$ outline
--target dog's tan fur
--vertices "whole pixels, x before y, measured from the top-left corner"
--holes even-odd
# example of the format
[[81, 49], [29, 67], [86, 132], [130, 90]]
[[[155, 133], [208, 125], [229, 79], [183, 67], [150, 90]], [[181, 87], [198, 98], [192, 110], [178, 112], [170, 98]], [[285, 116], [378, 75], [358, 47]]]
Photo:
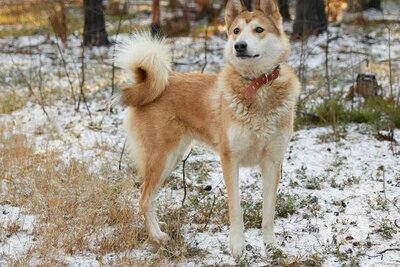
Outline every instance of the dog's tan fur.
[[[226, 20], [229, 39], [226, 51], [228, 62], [221, 74], [179, 73], [170, 71], [170, 61], [161, 58], [167, 55], [165, 43], [159, 40], [153, 40], [139, 35], [133, 42], [150, 42], [159, 52], [149, 52], [145, 56], [142, 51], [139, 59], [127, 59], [125, 66], [133, 72], [135, 83], [122, 91], [123, 102], [130, 107], [126, 123], [129, 143], [143, 181], [140, 203], [150, 237], [159, 242], [167, 240], [168, 236], [161, 231], [153, 207], [155, 197], [164, 180], [175, 167], [193, 139], [203, 141], [220, 154], [229, 203], [231, 250], [233, 256], [238, 257], [242, 254], [244, 246], [243, 221], [240, 205], [238, 171], [239, 166], [260, 166], [264, 184], [264, 217], [262, 225], [264, 242], [268, 244], [275, 244], [273, 225], [276, 191], [280, 177], [280, 168], [284, 153], [292, 133], [294, 111], [299, 92], [299, 83], [292, 69], [284, 63], [290, 53], [287, 39], [282, 29], [281, 18], [274, 0], [261, 0], [258, 8], [253, 12], [246, 11], [238, 0], [232, 0], [227, 3]], [[260, 25], [266, 30], [256, 37], [261, 41], [270, 36], [282, 43], [274, 56], [263, 52], [258, 59], [236, 59], [230, 52], [230, 47], [241, 35], [235, 36], [232, 32], [235, 27], [249, 27], [250, 23]], [[245, 99], [243, 95], [251, 80], [268, 71], [278, 63], [281, 67], [280, 75], [272, 84], [263, 86], [252, 99]], [[122, 58], [127, 54], [122, 53]]]

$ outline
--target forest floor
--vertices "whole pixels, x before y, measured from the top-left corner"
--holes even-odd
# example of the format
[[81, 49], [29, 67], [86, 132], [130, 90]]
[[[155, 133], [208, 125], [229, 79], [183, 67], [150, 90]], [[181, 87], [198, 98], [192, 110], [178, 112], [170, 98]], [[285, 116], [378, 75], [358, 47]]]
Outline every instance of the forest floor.
[[[158, 201], [159, 216], [167, 223], [166, 230], [173, 238], [167, 247], [159, 247], [149, 241], [138, 208], [140, 181], [131, 165], [127, 153], [122, 154], [125, 138], [122, 123], [127, 109], [117, 105], [110, 110], [113, 78], [116, 89], [126, 83], [122, 73], [118, 68], [113, 77], [112, 48], [94, 48], [85, 50], [83, 77], [80, 40], [71, 34], [66, 48], [53, 37], [37, 35], [0, 38], [0, 266], [48, 265], [88, 266], [155, 265], [173, 264], [183, 266], [236, 264], [229, 254], [227, 203], [219, 157], [199, 144], [194, 144], [191, 154], [185, 164], [187, 195], [183, 206], [182, 163], [176, 168], [161, 191]], [[395, 128], [392, 139], [384, 138], [389, 132], [384, 128], [378, 131], [372, 124], [337, 124], [337, 141], [329, 125], [306, 126], [298, 124], [285, 157], [277, 204], [276, 229], [278, 242], [285, 250], [266, 254], [262, 246], [261, 221], [261, 179], [258, 169], [246, 168], [239, 171], [245, 222], [246, 250], [239, 265], [306, 266], [400, 266], [400, 145], [400, 130]], [[342, 99], [360, 71], [375, 73], [387, 96], [390, 85], [388, 70], [388, 36], [386, 27], [331, 27], [328, 58], [333, 92]], [[300, 73], [303, 89], [300, 107], [312, 109], [326, 98], [325, 69], [326, 34], [302, 42], [295, 42], [289, 63]], [[174, 70], [218, 72], [223, 65], [223, 47], [226, 40], [222, 34], [210, 37], [205, 45], [203, 37], [185, 37], [168, 39], [174, 50]], [[400, 28], [391, 31], [392, 56], [400, 54]], [[395, 95], [400, 91], [399, 74], [391, 83]], [[391, 66], [398, 75], [400, 60], [394, 56]], [[86, 102], [77, 103], [82, 86]], [[114, 41], [128, 38], [126, 34], [111, 37]]]

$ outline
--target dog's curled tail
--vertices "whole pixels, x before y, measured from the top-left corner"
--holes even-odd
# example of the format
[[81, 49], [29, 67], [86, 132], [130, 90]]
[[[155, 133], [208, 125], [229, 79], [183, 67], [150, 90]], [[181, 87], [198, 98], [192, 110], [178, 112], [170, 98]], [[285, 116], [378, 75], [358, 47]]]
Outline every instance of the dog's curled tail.
[[150, 33], [146, 32], [141, 32], [132, 35], [129, 40], [116, 45], [114, 61], [116, 65], [124, 69], [133, 75], [133, 81], [132, 85], [121, 90], [121, 99], [123, 104], [130, 106], [140, 106], [151, 102], [161, 95], [168, 83], [168, 79], [171, 68], [171, 56], [170, 49], [165, 40], [159, 37], [152, 37]]

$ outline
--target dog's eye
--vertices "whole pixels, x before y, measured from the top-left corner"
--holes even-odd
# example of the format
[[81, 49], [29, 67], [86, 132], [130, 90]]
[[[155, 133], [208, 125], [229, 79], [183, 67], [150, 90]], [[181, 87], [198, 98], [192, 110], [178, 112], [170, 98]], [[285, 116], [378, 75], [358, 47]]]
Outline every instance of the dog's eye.
[[239, 28], [235, 28], [233, 31], [234, 34], [238, 34], [240, 31], [240, 29]]
[[261, 33], [265, 30], [263, 28], [259, 27], [258, 27], [254, 30], [258, 33]]

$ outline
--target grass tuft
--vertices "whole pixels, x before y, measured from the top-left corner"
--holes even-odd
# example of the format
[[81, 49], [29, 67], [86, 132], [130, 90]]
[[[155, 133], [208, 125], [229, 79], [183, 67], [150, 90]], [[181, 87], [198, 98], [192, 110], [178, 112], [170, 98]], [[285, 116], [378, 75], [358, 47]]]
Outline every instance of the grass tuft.
[[27, 98], [25, 98], [18, 94], [14, 91], [8, 91], [10, 92], [0, 93], [0, 113], [7, 114], [8, 114], [21, 108], [25, 106], [27, 101]]
[[277, 195], [276, 206], [276, 212], [275, 217], [277, 218], [281, 217], [284, 218], [288, 218], [288, 216], [293, 214], [297, 211], [295, 200], [295, 196], [288, 194], [280, 193]]

